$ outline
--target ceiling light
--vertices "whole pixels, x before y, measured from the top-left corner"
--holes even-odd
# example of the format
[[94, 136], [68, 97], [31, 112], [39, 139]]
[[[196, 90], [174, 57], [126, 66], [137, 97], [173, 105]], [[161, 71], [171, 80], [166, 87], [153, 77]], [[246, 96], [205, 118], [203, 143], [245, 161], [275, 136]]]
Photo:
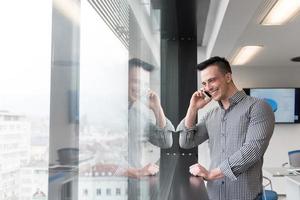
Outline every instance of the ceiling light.
[[232, 60], [231, 64], [234, 65], [243, 65], [253, 58], [255, 54], [257, 54], [262, 48], [262, 46], [244, 46], [239, 50]]
[[273, 7], [268, 13], [262, 21], [261, 24], [264, 25], [281, 25], [287, 22], [292, 18], [299, 12], [300, 8], [300, 0], [278, 0]]

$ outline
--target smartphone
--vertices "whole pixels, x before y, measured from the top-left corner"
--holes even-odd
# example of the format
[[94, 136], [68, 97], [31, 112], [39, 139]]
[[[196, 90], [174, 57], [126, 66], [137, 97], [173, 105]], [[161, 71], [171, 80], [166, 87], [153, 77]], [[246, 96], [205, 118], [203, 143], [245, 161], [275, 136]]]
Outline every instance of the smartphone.
[[210, 93], [206, 91], [204, 91], [205, 95], [210, 98], [212, 97]]

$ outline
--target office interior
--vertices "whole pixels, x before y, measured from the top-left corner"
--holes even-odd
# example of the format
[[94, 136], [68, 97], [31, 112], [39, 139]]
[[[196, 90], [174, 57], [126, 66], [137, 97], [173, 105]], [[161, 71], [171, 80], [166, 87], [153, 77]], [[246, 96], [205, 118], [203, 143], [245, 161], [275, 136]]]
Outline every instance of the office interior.
[[[205, 186], [206, 181], [189, 173], [189, 166], [198, 162], [209, 168], [210, 161], [208, 141], [192, 149], [182, 149], [178, 143], [179, 135], [175, 128], [185, 116], [191, 96], [201, 85], [200, 75], [196, 68], [197, 64], [212, 56], [226, 57], [232, 66], [234, 80], [239, 89], [254, 88], [293, 90], [300, 87], [300, 15], [300, 2], [296, 0], [255, 0], [247, 1], [229, 0], [75, 0], [14, 1], [4, 1], [0, 3], [0, 22], [1, 26], [0, 49], [0, 200], [70, 200], [111, 200], [139, 199], [146, 200], [209, 199]], [[264, 176], [263, 189], [276, 191], [279, 199], [300, 200], [300, 155], [300, 128], [298, 115], [294, 112], [294, 120], [276, 122], [273, 135], [264, 157], [263, 172]], [[153, 114], [147, 103], [140, 99], [131, 104], [131, 93], [136, 92], [142, 99], [150, 89], [156, 94], [166, 117], [173, 126], [171, 146], [160, 147], [151, 143], [142, 126], [147, 120], [144, 115]], [[129, 62], [134, 59], [138, 62], [151, 67], [150, 71], [137, 73], [136, 88], [132, 89]], [[154, 175], [139, 176], [140, 171], [150, 164], [160, 168]], [[284, 110], [300, 110], [300, 101], [284, 104]], [[272, 19], [269, 15], [283, 3], [286, 9]], [[207, 111], [218, 104], [212, 101], [203, 111], [198, 113], [198, 119]], [[129, 158], [139, 155], [139, 166], [133, 166]], [[136, 127], [134, 138], [140, 147], [133, 149], [132, 127]], [[297, 154], [295, 160], [290, 160], [293, 153]], [[128, 175], [128, 169], [133, 169], [134, 173]], [[133, 109], [138, 109], [137, 113], [131, 114]]]

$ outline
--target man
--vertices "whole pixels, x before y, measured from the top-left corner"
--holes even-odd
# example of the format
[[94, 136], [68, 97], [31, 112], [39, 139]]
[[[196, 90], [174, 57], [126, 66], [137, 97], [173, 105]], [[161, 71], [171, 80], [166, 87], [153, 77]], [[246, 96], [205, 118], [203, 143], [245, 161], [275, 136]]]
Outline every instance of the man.
[[[190, 172], [195, 176], [203, 177], [207, 182], [207, 188], [210, 199], [215, 200], [249, 200], [258, 199], [262, 191], [262, 174], [263, 156], [266, 150], [273, 132], [274, 126], [274, 114], [269, 106], [264, 101], [248, 96], [242, 91], [239, 92], [233, 81], [231, 68], [229, 63], [225, 58], [217, 57], [213, 57], [196, 66], [200, 70], [202, 85], [202, 89], [194, 93], [191, 98], [190, 103], [185, 119], [182, 120], [178, 127], [180, 134], [179, 144], [183, 148], [193, 148], [209, 139], [209, 146], [211, 159], [210, 170], [206, 169], [199, 163], [195, 164], [190, 167]], [[218, 101], [219, 106], [206, 113], [195, 126], [197, 113], [212, 100]]]

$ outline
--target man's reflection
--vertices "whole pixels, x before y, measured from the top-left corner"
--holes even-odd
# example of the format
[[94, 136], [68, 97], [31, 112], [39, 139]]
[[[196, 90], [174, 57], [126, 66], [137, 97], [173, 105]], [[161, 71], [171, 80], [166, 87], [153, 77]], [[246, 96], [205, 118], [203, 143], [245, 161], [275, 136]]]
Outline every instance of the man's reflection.
[[91, 173], [96, 173], [104, 170], [111, 172], [112, 175], [129, 177], [134, 178], [138, 178], [157, 174], [159, 170], [159, 166], [156, 164], [159, 159], [160, 153], [160, 148], [170, 148], [172, 145], [172, 132], [174, 128], [170, 121], [166, 117], [160, 103], [160, 100], [157, 94], [149, 88], [150, 84], [150, 74], [153, 69], [154, 71], [154, 66], [147, 63], [139, 59], [136, 58], [129, 60], [128, 85], [128, 164], [120, 163], [99, 163], [92, 166], [81, 167], [81, 171], [91, 171]]
[[[129, 71], [128, 98], [129, 102], [128, 107], [128, 155], [129, 167], [128, 172], [133, 172], [135, 177], [140, 177], [154, 175], [158, 172], [159, 168], [155, 163], [159, 158], [160, 153], [159, 148], [170, 148], [172, 145], [172, 132], [174, 128], [170, 121], [167, 119], [161, 106], [159, 98], [157, 94], [149, 88], [150, 84], [150, 73], [155, 68], [151, 65], [139, 59], [134, 58], [134, 59], [129, 60]], [[148, 184], [151, 182], [135, 179], [129, 179], [128, 186], [128, 196], [130, 200], [144, 199], [150, 197], [149, 188], [155, 189], [157, 185], [151, 186]]]
[[170, 148], [172, 145], [172, 132], [174, 128], [170, 121], [167, 119], [161, 106], [159, 98], [157, 94], [149, 88], [150, 84], [150, 73], [155, 68], [151, 65], [139, 59], [135, 58], [130, 60], [129, 61], [129, 83], [128, 87], [129, 105], [128, 117], [129, 121], [128, 154], [129, 165], [137, 170], [135, 175], [140, 176], [155, 175], [158, 171], [158, 167], [154, 162], [158, 159], [159, 155], [158, 147], [163, 148]]

